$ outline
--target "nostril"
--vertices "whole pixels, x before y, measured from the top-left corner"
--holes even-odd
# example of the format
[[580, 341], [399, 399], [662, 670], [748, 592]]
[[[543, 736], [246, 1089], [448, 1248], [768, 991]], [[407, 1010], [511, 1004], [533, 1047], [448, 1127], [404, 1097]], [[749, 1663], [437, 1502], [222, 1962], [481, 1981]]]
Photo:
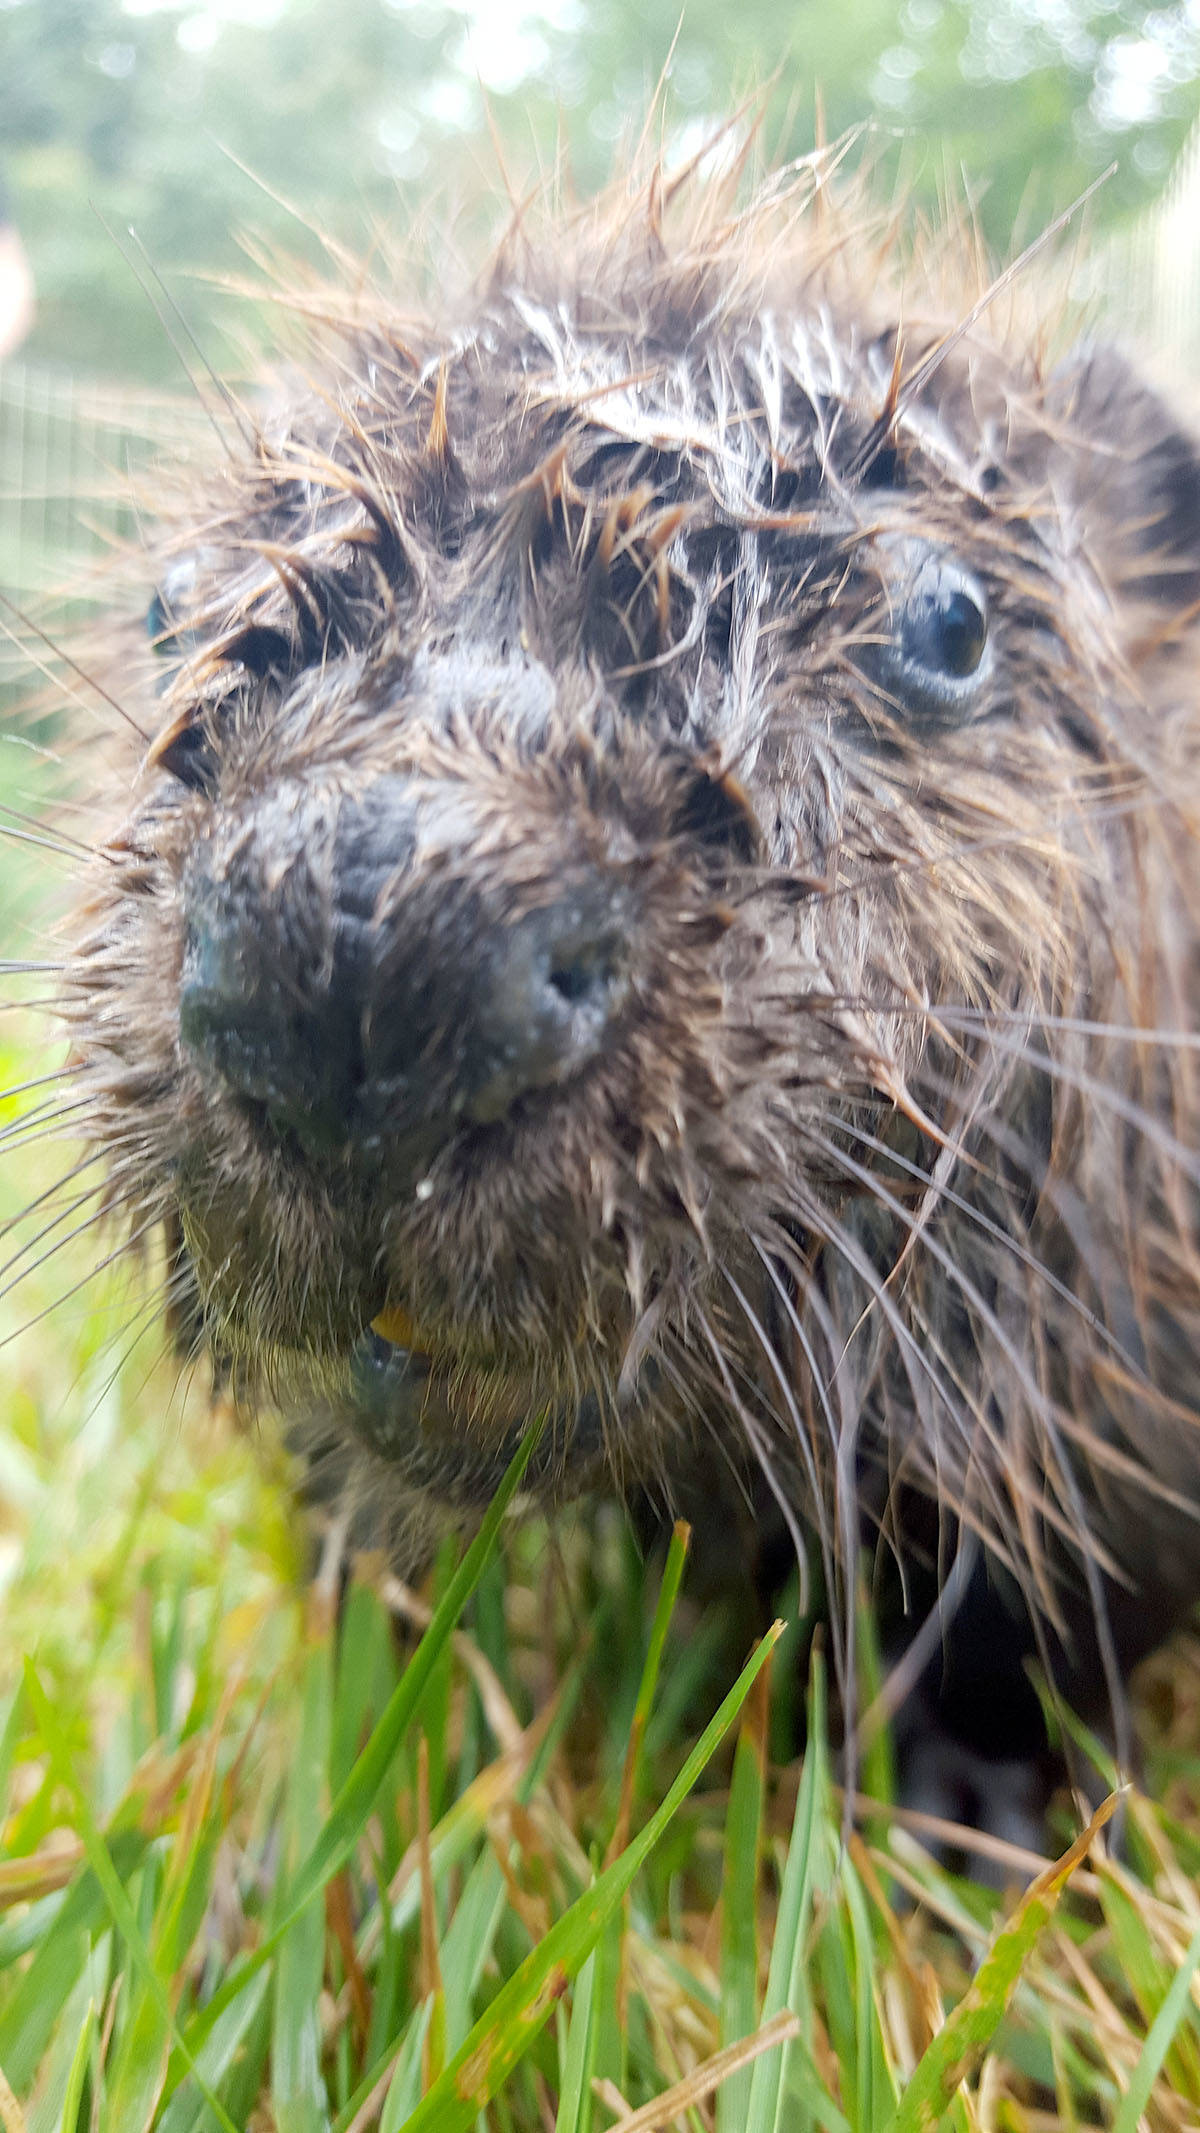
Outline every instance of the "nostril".
[[491, 1123], [503, 1116], [519, 1098], [565, 1081], [599, 1055], [626, 997], [629, 983], [627, 929], [613, 920], [627, 916], [625, 899], [600, 881], [548, 908], [529, 914], [494, 940], [488, 980], [478, 988], [466, 1019], [460, 1075], [462, 1115], [477, 1123]]
[[621, 977], [623, 960], [620, 941], [613, 936], [583, 946], [575, 952], [554, 957], [547, 972], [547, 982], [566, 1004], [573, 1006], [602, 1001]]

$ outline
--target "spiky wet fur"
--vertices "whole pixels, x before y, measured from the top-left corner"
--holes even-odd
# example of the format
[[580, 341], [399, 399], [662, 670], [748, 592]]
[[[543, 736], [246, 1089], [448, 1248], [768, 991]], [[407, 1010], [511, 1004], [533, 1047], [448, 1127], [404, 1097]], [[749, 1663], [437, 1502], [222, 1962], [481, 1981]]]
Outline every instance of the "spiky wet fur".
[[[1192, 438], [1119, 358], [1061, 352], [986, 293], [957, 244], [900, 278], [893, 233], [835, 198], [820, 156], [738, 200], [737, 181], [650, 172], [583, 211], [539, 203], [518, 217], [478, 287], [410, 312], [392, 286], [293, 297], [310, 333], [309, 378], [230, 430], [228, 454], [164, 533], [159, 583], [167, 587], [155, 676], [122, 674], [119, 694], [155, 744], [129, 747], [125, 817], [100, 861], [69, 973], [70, 1017], [87, 1133], [105, 1153], [108, 1201], [136, 1235], [167, 1224], [181, 1303], [248, 1393], [319, 1413], [321, 1458], [410, 1547], [440, 1516], [468, 1517], [524, 1411], [548, 1403], [556, 1440], [543, 1485], [568, 1492], [611, 1472], [670, 1492], [704, 1445], [739, 1474], [760, 1470], [797, 1534], [815, 1532], [836, 1582], [868, 1527], [904, 1563], [911, 1495], [938, 1507], [918, 1553], [975, 1531], [1069, 1648], [1086, 1616], [1111, 1676], [1187, 1607], [1200, 1589], [1196, 993], [1200, 509]], [[272, 923], [319, 968], [329, 924], [324, 829], [382, 775], [460, 787], [473, 828], [466, 886], [520, 913], [590, 854], [630, 884], [632, 992], [609, 1046], [584, 1071], [441, 1150], [418, 1196], [277, 1139], [180, 1045], [177, 1015], [189, 866], [244, 850], [291, 887]], [[888, 543], [910, 532], [968, 567], [989, 594], [992, 678], [963, 723], [917, 715], [855, 660], [893, 626]], [[406, 1313], [434, 1365], [412, 1462], [382, 1458], [349, 1422], [351, 1350], [383, 1307]], [[378, 917], [419, 947], [463, 883], [436, 856]], [[590, 1396], [595, 1442], [575, 1420]]]

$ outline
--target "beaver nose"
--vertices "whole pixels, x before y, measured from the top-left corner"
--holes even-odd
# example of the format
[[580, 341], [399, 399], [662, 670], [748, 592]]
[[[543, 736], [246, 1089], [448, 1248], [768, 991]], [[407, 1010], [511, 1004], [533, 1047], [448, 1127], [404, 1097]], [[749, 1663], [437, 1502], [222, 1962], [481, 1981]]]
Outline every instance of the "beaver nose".
[[347, 1134], [362, 1068], [355, 1027], [355, 1003], [335, 965], [294, 954], [289, 960], [277, 926], [239, 873], [229, 877], [193, 877], [186, 894], [187, 936], [179, 1009], [179, 1030], [183, 1048], [231, 1092], [264, 1105], [274, 1127], [293, 1131], [313, 1146], [335, 1147]]
[[461, 1126], [495, 1124], [524, 1097], [570, 1078], [600, 1052], [629, 989], [629, 898], [623, 883], [602, 869], [572, 868], [562, 881], [505, 888], [504, 854], [473, 870], [460, 812], [454, 840], [424, 838], [405, 797], [373, 791], [368, 801], [340, 806], [332, 834], [278, 853], [278, 823], [241, 836], [231, 860], [198, 869], [184, 887], [187, 935], [178, 1023], [184, 1049], [235, 1094], [262, 1104], [275, 1131], [293, 1133], [310, 1149], [405, 1147], [420, 1161]]

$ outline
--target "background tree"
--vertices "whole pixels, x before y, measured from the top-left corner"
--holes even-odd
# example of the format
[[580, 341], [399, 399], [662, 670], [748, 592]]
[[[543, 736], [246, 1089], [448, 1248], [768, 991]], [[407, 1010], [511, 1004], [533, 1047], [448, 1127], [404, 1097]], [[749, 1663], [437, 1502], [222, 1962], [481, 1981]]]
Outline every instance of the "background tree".
[[[238, 230], [253, 230], [266, 244], [311, 247], [306, 220], [361, 247], [374, 220], [406, 215], [432, 191], [459, 203], [484, 190], [483, 169], [495, 166], [485, 123], [485, 97], [515, 170], [554, 159], [561, 131], [580, 184], [598, 181], [665, 68], [672, 127], [695, 127], [727, 112], [737, 95], [771, 79], [766, 135], [780, 154], [811, 146], [819, 96], [829, 135], [871, 120], [883, 162], [894, 162], [919, 200], [964, 183], [998, 252], [1034, 232], [1116, 158], [1120, 167], [1093, 210], [1105, 222], [1127, 216], [1159, 187], [1200, 102], [1200, 20], [1186, 3], [1150, 10], [1114, 0], [852, 0], [838, 9], [818, 0], [689, 0], [682, 23], [678, 0], [471, 0], [199, 0], [0, 0], [0, 142], [39, 288], [39, 318], [29, 352], [89, 373], [169, 375], [176, 360], [120, 249], [131, 225], [159, 268], [235, 269]], [[229, 352], [206, 338], [215, 361]]]

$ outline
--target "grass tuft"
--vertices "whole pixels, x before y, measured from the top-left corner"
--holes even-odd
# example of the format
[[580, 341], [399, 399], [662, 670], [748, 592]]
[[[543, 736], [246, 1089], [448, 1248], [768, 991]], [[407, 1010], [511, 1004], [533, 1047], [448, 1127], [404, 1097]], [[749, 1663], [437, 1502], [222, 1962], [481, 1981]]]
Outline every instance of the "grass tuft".
[[[476, 1541], [439, 1562], [428, 1594], [411, 1594], [375, 1562], [340, 1596], [332, 1562], [309, 1576], [281, 1455], [172, 1376], [144, 1305], [154, 1286], [94, 1282], [52, 1310], [87, 1270], [87, 1240], [48, 1261], [8, 1298], [0, 1367], [0, 2120], [5, 2133], [456, 2133], [643, 2133], [672, 2124], [699, 2133], [1047, 2132], [1056, 2127], [1183, 2133], [1200, 2121], [1200, 1659], [1186, 1640], [1147, 1672], [1148, 1794], [1126, 1804], [1123, 1859], [1107, 1857], [1099, 1827], [1006, 1901], [960, 1880], [924, 1852], [890, 1796], [886, 1752], [872, 1751], [882, 1804], [849, 1833], [835, 1775], [819, 1645], [808, 1684], [805, 1756], [781, 1765], [798, 1684], [794, 1645], [764, 1639], [731, 1688], [720, 1623], [688, 1606], [685, 1532], [648, 1565], [611, 1509], [545, 1527], [506, 1519], [527, 1443]], [[36, 1142], [1, 1173], [14, 1203], [55, 1185], [54, 1149]], [[864, 1623], [864, 1708], [876, 1681]], [[0, 1072], [27, 1078], [16, 1044]]]

